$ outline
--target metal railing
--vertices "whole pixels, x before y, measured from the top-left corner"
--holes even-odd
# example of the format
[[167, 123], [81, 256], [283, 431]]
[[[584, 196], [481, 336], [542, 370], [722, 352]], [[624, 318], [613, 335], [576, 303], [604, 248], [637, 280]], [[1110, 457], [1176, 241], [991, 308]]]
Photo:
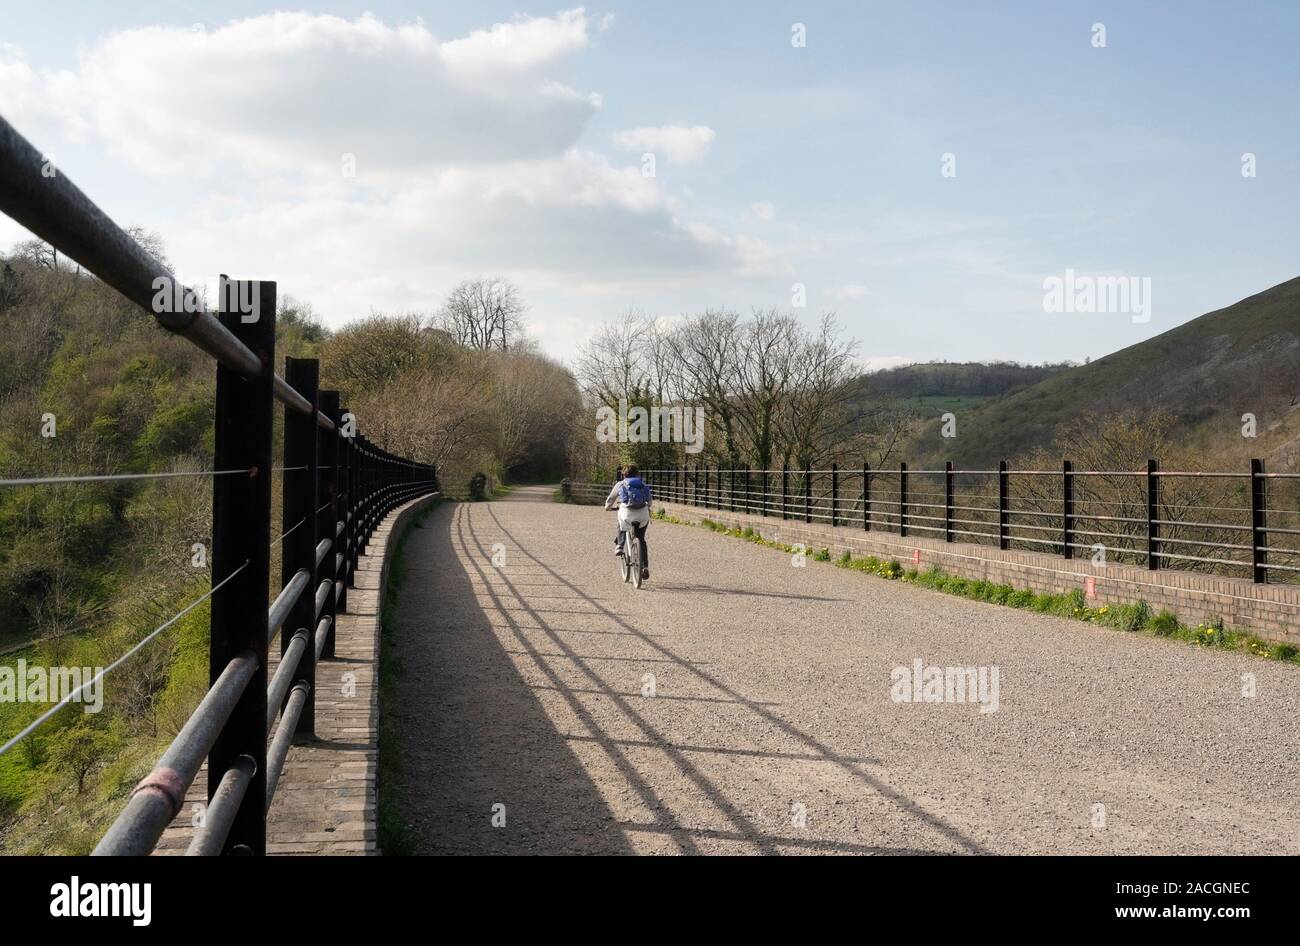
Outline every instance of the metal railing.
[[[865, 463], [852, 468], [755, 470], [698, 466], [640, 471], [658, 499], [720, 510], [940, 539], [1046, 552], [1068, 558], [1090, 556], [1097, 561], [1248, 577], [1256, 582], [1292, 582], [1300, 578], [1300, 473], [1267, 473], [1257, 458], [1245, 472], [1163, 471], [1153, 459], [1140, 470], [1109, 471], [1077, 470], [1066, 460], [1060, 470], [1011, 470], [1004, 461], [996, 469], [962, 470], [947, 462], [942, 469], [872, 468]], [[572, 483], [569, 489], [603, 500], [608, 485]]]
[[[436, 467], [389, 454], [356, 432], [355, 419], [340, 405], [338, 392], [318, 389], [318, 361], [286, 357], [283, 377], [275, 373], [276, 283], [223, 281], [222, 312], [210, 313], [193, 290], [179, 286], [183, 312], [160, 311], [153, 305], [159, 279], [167, 286], [172, 276], [60, 172], [47, 177], [41, 154], [0, 117], [0, 209], [148, 312], [165, 328], [190, 340], [217, 361], [213, 485], [212, 590], [184, 610], [210, 601], [210, 689], [94, 851], [103, 856], [148, 854], [182, 807], [187, 791], [207, 759], [209, 804], [188, 853], [266, 853], [266, 819], [291, 743], [313, 736], [316, 662], [333, 654], [337, 615], [345, 611], [357, 564], [377, 525], [398, 505], [438, 490]], [[284, 404], [282, 533], [272, 540], [273, 415], [275, 400]], [[270, 553], [277, 542], [282, 547], [279, 592], [271, 602]], [[280, 659], [273, 678], [268, 672], [270, 646], [279, 637]], [[252, 312], [226, 306], [227, 299], [256, 300]], [[57, 707], [4, 746], [6, 750], [52, 716]], [[63, 483], [128, 476], [43, 478]], [[136, 646], [124, 659], [177, 619], [177, 615]]]

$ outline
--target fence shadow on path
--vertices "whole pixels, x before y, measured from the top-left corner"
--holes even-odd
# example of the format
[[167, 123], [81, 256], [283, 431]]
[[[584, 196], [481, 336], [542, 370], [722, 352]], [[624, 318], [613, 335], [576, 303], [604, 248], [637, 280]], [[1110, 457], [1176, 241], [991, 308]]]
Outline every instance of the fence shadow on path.
[[[783, 849], [880, 854], [937, 853], [935, 848], [888, 847], [772, 830], [705, 772], [700, 758], [755, 764], [821, 763], [837, 766], [932, 833], [943, 835], [947, 848], [986, 854], [979, 844], [862, 769], [871, 759], [844, 757], [775, 714], [772, 705], [743, 696], [698, 663], [688, 660], [570, 581], [512, 534], [490, 504], [447, 504], [409, 539], [407, 557], [413, 564], [397, 610], [393, 643], [402, 660], [392, 708], [396, 747], [400, 777], [380, 793], [390, 792], [409, 825], [415, 850], [421, 853], [625, 853], [648, 848], [689, 853], [722, 850], [777, 854]], [[690, 698], [678, 706], [709, 704], [756, 714], [798, 747], [794, 752], [754, 748], [711, 734], [722, 745], [700, 745], [695, 738], [674, 739], [662, 720], [650, 719], [642, 694], [626, 692], [626, 680], [599, 666], [621, 657], [584, 651], [611, 636], [647, 652], [636, 661], [670, 664], [694, 675], [720, 696]], [[493, 546], [504, 541], [513, 557], [508, 570], [492, 567]], [[508, 829], [491, 828], [491, 807], [505, 804]], [[601, 629], [572, 627], [571, 613], [600, 622]], [[674, 702], [656, 698], [655, 713]]]
[[[665, 658], [671, 660], [807, 747], [818, 760], [837, 764], [870, 788], [889, 799], [900, 809], [939, 833], [968, 853], [983, 854], [991, 852], [942, 819], [930, 813], [897, 790], [865, 772], [855, 762], [839, 756], [830, 748], [775, 714], [766, 704], [744, 697], [714, 675], [701, 670], [628, 622], [537, 558], [529, 555], [530, 559], [563, 586], [601, 612], [618, 626], [634, 636]], [[699, 786], [764, 853], [773, 853], [773, 844], [799, 846], [799, 839], [773, 838], [757, 833], [744, 817], [734, 810], [711, 785], [704, 783]], [[669, 752], [689, 776], [691, 763], [679, 752]], [[496, 530], [510, 536], [494, 510], [488, 511]], [[924, 851], [870, 848], [871, 853], [932, 853]], [[512, 537], [515, 546], [527, 556], [527, 550]], [[838, 849], [855, 849], [854, 845], [846, 844]]]
[[830, 602], [845, 602], [851, 600], [846, 598], [819, 596], [766, 591], [757, 591], [735, 588], [724, 588], [698, 583], [682, 584], [659, 582], [657, 587], [666, 591], [676, 591], [680, 592], [742, 597], [742, 598], [755, 597], [807, 601]]
[[[408, 535], [404, 554], [408, 565], [400, 602], [386, 631], [390, 636], [383, 672], [395, 677], [385, 681], [381, 711], [392, 740], [381, 745], [381, 753], [395, 753], [383, 768], [394, 776], [379, 786], [382, 802], [398, 813], [405, 842], [414, 854], [466, 853], [603, 854], [631, 853], [627, 839], [576, 755], [548, 719], [536, 694], [518, 672], [494, 630], [488, 612], [478, 605], [472, 567], [457, 558], [454, 531], [460, 505], [445, 503]], [[494, 828], [493, 816], [503, 812], [506, 825]]]

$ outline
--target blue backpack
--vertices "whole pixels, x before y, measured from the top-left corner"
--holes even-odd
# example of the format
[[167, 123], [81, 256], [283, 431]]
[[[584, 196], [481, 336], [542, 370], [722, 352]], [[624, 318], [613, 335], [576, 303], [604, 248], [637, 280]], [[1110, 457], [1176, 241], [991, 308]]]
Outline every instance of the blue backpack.
[[651, 499], [651, 492], [649, 487], [640, 477], [630, 477], [620, 482], [619, 489], [620, 502], [629, 508], [635, 509], [647, 506]]

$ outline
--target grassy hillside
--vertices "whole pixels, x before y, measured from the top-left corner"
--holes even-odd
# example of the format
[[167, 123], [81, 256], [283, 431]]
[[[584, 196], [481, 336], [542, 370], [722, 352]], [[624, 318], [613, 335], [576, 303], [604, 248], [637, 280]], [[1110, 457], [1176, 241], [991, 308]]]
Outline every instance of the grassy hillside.
[[857, 385], [877, 397], [905, 400], [920, 398], [984, 398], [1006, 394], [1013, 390], [1035, 384], [1073, 367], [1072, 363], [1025, 365], [1013, 362], [979, 363], [930, 362], [902, 366], [875, 372], [860, 379]]
[[[882, 418], [889, 418], [883, 426], [900, 431], [906, 443], [909, 430], [918, 433], [927, 422], [949, 412], [962, 416], [984, 401], [1034, 384], [1072, 368], [1072, 363], [1024, 365], [1013, 362], [980, 363], [976, 362], [928, 362], [895, 367], [860, 376], [848, 385], [842, 404], [848, 418], [854, 445], [848, 452], [861, 451], [861, 437], [887, 442], [893, 438], [879, 435]], [[913, 444], [908, 443], [902, 456], [914, 456]]]
[[1162, 410], [1173, 416], [1183, 442], [1204, 446], [1232, 443], [1241, 448], [1241, 415], [1252, 412], [1258, 420], [1258, 441], [1249, 444], [1254, 455], [1267, 455], [1293, 440], [1300, 429], [1300, 284], [1299, 277], [1086, 365], [1070, 368], [1029, 387], [984, 401], [958, 412], [958, 437], [944, 441], [937, 418], [919, 429], [905, 453], [915, 460], [952, 459], [962, 466], [988, 466], [1048, 445], [1059, 426], [1088, 413], [1106, 415], [1122, 411]]
[[[15, 257], [0, 262], [0, 473], [6, 478], [80, 474], [191, 471], [211, 468], [215, 370], [211, 359], [184, 340], [167, 333], [115, 292], [89, 276]], [[126, 651], [146, 633], [207, 590], [211, 576], [191, 561], [193, 544], [210, 545], [210, 482], [205, 477], [0, 488], [0, 665], [101, 667]], [[194, 610], [114, 674], [105, 686], [103, 712], [88, 714], [73, 706], [0, 760], [0, 851], [86, 853], [133, 785], [184, 721], [207, 687], [207, 606]], [[303, 355], [323, 333], [287, 309], [279, 315], [277, 349]], [[11, 736], [48, 707], [44, 703], [4, 702], [0, 704], [0, 741]]]
[[[103, 283], [68, 267], [15, 253], [0, 266], [0, 479], [95, 473], [197, 472], [212, 467], [215, 365], [206, 354], [165, 330]], [[17, 667], [104, 667], [143, 637], [211, 586], [208, 566], [193, 560], [193, 545], [211, 545], [211, 481], [205, 476], [50, 485], [16, 484], [0, 489], [0, 665], [11, 680]], [[461, 350], [416, 317], [370, 317], [329, 334], [286, 295], [277, 312], [276, 356], [321, 357], [321, 387], [343, 389], [345, 402], [386, 449], [436, 462], [463, 484], [472, 471], [546, 467], [553, 459], [579, 395], [568, 372], [522, 345], [510, 352]], [[208, 610], [206, 604], [190, 612], [107, 677], [99, 713], [71, 705], [0, 759], [0, 853], [87, 853], [208, 688]], [[43, 695], [31, 700], [0, 699], [0, 743], [48, 709]], [[272, 524], [279, 524], [281, 478], [272, 484]], [[278, 591], [280, 545], [272, 543], [272, 591]], [[272, 442], [280, 455], [283, 411], [277, 410]]]

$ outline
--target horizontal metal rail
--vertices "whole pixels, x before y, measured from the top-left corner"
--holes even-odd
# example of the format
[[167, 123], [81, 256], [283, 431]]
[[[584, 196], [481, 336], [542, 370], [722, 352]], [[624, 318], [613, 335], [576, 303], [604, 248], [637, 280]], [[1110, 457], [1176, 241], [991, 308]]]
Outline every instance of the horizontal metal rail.
[[268, 809], [274, 796], [288, 753], [293, 741], [293, 735], [310, 693], [310, 689], [304, 682], [299, 682], [292, 688], [280, 723], [268, 752], [268, 762], [266, 792], [266, 804]]
[[258, 656], [250, 651], [232, 659], [154, 768], [136, 787], [125, 809], [94, 850], [94, 855], [140, 856], [151, 852], [167, 826], [181, 809], [188, 789], [259, 665]]
[[317, 625], [315, 634], [316, 646], [316, 659], [319, 660], [323, 649], [327, 641], [332, 626], [333, 620], [330, 616], [325, 616], [320, 619]]
[[308, 635], [306, 629], [295, 633], [281, 658], [268, 689], [266, 727], [269, 733], [286, 694], [294, 681], [298, 668], [307, 649]]
[[220, 854], [257, 768], [255, 760], [246, 755], [239, 757], [224, 774], [186, 852], [187, 856], [212, 856]]
[[[151, 315], [164, 329], [184, 337], [227, 367], [248, 378], [257, 378], [270, 369], [207, 310], [200, 293], [189, 287], [175, 286], [174, 274], [139, 245], [76, 186], [62, 170], [51, 176], [46, 175], [47, 159], [7, 121], [0, 116], [0, 210], [75, 261]], [[312, 414], [314, 406], [276, 374], [273, 381], [275, 397], [295, 412]], [[172, 311], [176, 306], [155, 306], [161, 287], [166, 287], [166, 298], [183, 300], [181, 311]], [[318, 424], [332, 431], [333, 421], [320, 414]]]
[[269, 637], [273, 637], [285, 620], [312, 578], [308, 569], [300, 569], [272, 603], [268, 610], [267, 628]]
[[[438, 491], [436, 467], [389, 453], [362, 436], [335, 391], [321, 391], [316, 360], [286, 358], [284, 376], [275, 372], [276, 283], [220, 281], [221, 305], [212, 312], [200, 291], [180, 284], [174, 273], [116, 224], [63, 173], [48, 174], [49, 160], [0, 117], [0, 210], [149, 314], [164, 329], [184, 338], [217, 361], [214, 470], [127, 474], [81, 474], [0, 480], [0, 486], [31, 487], [183, 477], [208, 478], [213, 490], [212, 571], [227, 575], [204, 595], [140, 641], [101, 674], [111, 671], [204, 601], [209, 601], [209, 690], [94, 850], [97, 855], [148, 854], [176, 815], [206, 758], [210, 806], [189, 848], [189, 854], [265, 853], [265, 816], [293, 741], [313, 734], [315, 661], [332, 656], [338, 614], [346, 612], [348, 586], [375, 527], [401, 502]], [[285, 406], [283, 462], [277, 465], [271, 443], [276, 402]], [[271, 478], [283, 476], [281, 523], [273, 539]], [[270, 604], [269, 555], [277, 553], [282, 566], [278, 593]], [[62, 707], [60, 703], [0, 748], [0, 754], [27, 736]], [[275, 674], [268, 679], [269, 648], [279, 631], [281, 654]], [[248, 302], [261, 307], [258, 319], [239, 318]], [[316, 584], [314, 601], [305, 595]]]
[[[658, 499], [798, 521], [939, 536], [947, 539], [1040, 549], [1073, 558], [1074, 551], [1103, 549], [1120, 560], [1154, 569], [1171, 568], [1234, 574], [1248, 569], [1257, 583], [1300, 569], [1300, 496], [1294, 509], [1268, 499], [1264, 484], [1300, 481], [1300, 474], [1266, 472], [1257, 459], [1248, 471], [1161, 470], [1153, 460], [1145, 470], [1077, 470], [1067, 462], [1060, 470], [1014, 469], [1003, 463], [998, 469], [872, 468], [867, 465], [767, 469], [699, 465], [642, 470]], [[608, 494], [608, 485], [568, 481], [565, 486], [572, 496], [593, 502]], [[1221, 483], [1208, 493], [1196, 482]]]
[[323, 609], [328, 600], [330, 591], [334, 583], [333, 581], [326, 579], [319, 584], [315, 596], [315, 613], [316, 617], [320, 616]]

